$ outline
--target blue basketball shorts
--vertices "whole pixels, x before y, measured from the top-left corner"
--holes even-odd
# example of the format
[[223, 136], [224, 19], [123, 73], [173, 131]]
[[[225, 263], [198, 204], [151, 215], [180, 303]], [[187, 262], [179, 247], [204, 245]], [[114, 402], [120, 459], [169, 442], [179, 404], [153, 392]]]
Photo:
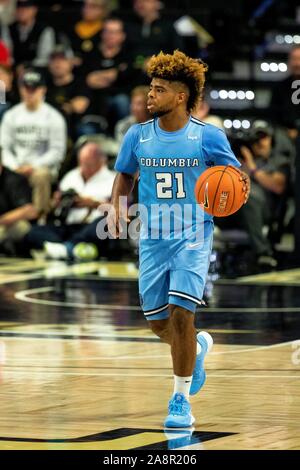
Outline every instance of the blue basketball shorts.
[[200, 246], [192, 249], [188, 249], [188, 240], [143, 240], [140, 244], [140, 270], [139, 285], [140, 301], [146, 320], [156, 320], [167, 319], [169, 315], [168, 308], [170, 304], [177, 305], [195, 313], [197, 305], [203, 305], [202, 297], [208, 272], [211, 252], [213, 235], [212, 231], [201, 243]]

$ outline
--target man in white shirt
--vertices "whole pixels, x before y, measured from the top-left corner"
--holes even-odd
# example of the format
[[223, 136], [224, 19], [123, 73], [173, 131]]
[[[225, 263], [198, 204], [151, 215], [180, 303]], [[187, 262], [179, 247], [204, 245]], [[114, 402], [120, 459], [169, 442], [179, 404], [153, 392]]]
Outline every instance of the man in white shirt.
[[97, 250], [95, 247], [99, 241], [97, 237], [96, 230], [97, 224], [101, 215], [97, 210], [99, 205], [110, 200], [115, 173], [108, 169], [106, 156], [96, 143], [87, 143], [79, 149], [78, 160], [79, 166], [67, 173], [59, 184], [59, 191], [54, 194], [54, 204], [58, 209], [63, 198], [63, 194], [67, 191], [74, 190], [77, 194], [74, 198], [73, 206], [69, 210], [65, 223], [61, 225], [54, 224], [48, 224], [44, 226], [35, 226], [27, 236], [26, 240], [30, 247], [39, 249], [44, 248], [48, 257], [55, 259], [64, 259], [76, 257], [82, 247], [82, 243], [89, 244], [87, 257], [93, 258], [97, 257]]
[[20, 93], [22, 102], [5, 113], [1, 126], [1, 141], [3, 165], [12, 170], [27, 177], [33, 189], [33, 202], [39, 214], [47, 213], [49, 209], [49, 204], [51, 192], [51, 182], [56, 179], [62, 161], [65, 155], [67, 137], [65, 120], [60, 113], [44, 101], [46, 90], [44, 79], [39, 70], [31, 69], [26, 71], [20, 80]]

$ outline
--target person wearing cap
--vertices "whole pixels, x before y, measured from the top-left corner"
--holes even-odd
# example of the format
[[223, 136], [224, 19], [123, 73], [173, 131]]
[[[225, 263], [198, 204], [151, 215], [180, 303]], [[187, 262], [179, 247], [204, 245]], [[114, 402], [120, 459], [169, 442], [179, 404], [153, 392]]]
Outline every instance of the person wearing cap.
[[49, 56], [55, 45], [55, 33], [52, 27], [37, 20], [38, 8], [38, 4], [37, 0], [17, 0], [16, 21], [8, 27], [2, 27], [2, 34], [8, 47], [11, 49], [15, 67], [23, 64], [44, 67], [47, 65]]
[[22, 102], [14, 106], [4, 114], [0, 133], [3, 165], [27, 177], [33, 189], [33, 201], [39, 213], [43, 214], [48, 213], [51, 189], [51, 183], [57, 176], [62, 161], [65, 155], [66, 145], [66, 124], [62, 115], [51, 106], [44, 101], [46, 92], [45, 80], [41, 72], [35, 69], [27, 69], [20, 80], [19, 89]]
[[257, 261], [258, 266], [267, 266], [271, 268], [276, 268], [277, 264], [270, 241], [263, 231], [264, 226], [270, 226], [278, 205], [280, 196], [285, 192], [290, 170], [290, 162], [285, 156], [278, 153], [272, 145], [273, 131], [265, 122], [258, 122], [253, 124], [252, 128], [249, 133], [249, 146], [242, 146], [240, 150], [242, 159], [242, 170], [246, 172], [251, 178], [251, 192], [247, 204], [242, 207], [238, 214], [242, 217], [244, 226], [250, 237]]
[[68, 124], [69, 135], [74, 140], [77, 138], [81, 120], [85, 114], [89, 106], [90, 102], [89, 92], [85, 84], [84, 80], [79, 77], [74, 75], [73, 71], [74, 65], [73, 58], [69, 51], [65, 49], [63, 45], [58, 45], [53, 51], [50, 56], [49, 66], [50, 78], [46, 98], [48, 103], [52, 105], [64, 115]]

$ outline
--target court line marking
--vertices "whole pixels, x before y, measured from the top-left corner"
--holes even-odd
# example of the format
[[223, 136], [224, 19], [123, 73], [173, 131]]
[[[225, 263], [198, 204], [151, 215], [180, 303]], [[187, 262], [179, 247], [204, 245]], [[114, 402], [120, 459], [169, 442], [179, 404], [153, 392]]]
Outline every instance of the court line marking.
[[[33, 370], [18, 370], [20, 369], [12, 370], [7, 370], [4, 365], [3, 370], [3, 374], [14, 374], [12, 375], [21, 374], [31, 374], [29, 375], [38, 374], [46, 375], [73, 376], [104, 376], [117, 378], [120, 377], [139, 377], [158, 378], [156, 377], [174, 378], [173, 374], [147, 374], [127, 373], [123, 373], [91, 372], [93, 373], [85, 372], [84, 373], [78, 372], [67, 372], [59, 370], [58, 371], [40, 370], [41, 371]], [[300, 371], [298, 375], [271, 375], [249, 374], [245, 375], [241, 374], [206, 374], [210, 378], [238, 378], [236, 379], [245, 378], [266, 378], [295, 379], [293, 378], [300, 379]], [[14, 367], [8, 366], [12, 369]]]
[[[134, 311], [141, 311], [140, 306], [105, 304], [91, 304], [71, 302], [56, 301], [32, 298], [29, 295], [54, 291], [54, 287], [49, 286], [47, 287], [43, 287], [25, 290], [15, 293], [14, 297], [18, 300], [29, 303], [43, 305], [61, 307], [66, 307], [109, 310], [122, 310], [122, 309]], [[236, 313], [234, 312], [243, 313], [254, 313], [267, 312], [282, 313], [280, 312], [300, 313], [300, 307], [245, 307], [238, 308], [234, 307], [218, 307], [220, 308], [207, 307], [204, 311], [214, 313], [223, 312]]]
[[[285, 342], [279, 343], [264, 346], [260, 346], [244, 349], [237, 349], [225, 351], [215, 351], [209, 353], [208, 356], [217, 355], [231, 354], [238, 353], [244, 353], [253, 352], [275, 348], [291, 345], [300, 340], [300, 339], [296, 339]], [[115, 359], [119, 360], [138, 359], [145, 359], [166, 358], [170, 358], [170, 354], [164, 354], [162, 355], [146, 355], [124, 356], [110, 356], [88, 357], [82, 358], [80, 357], [76, 359], [70, 358], [66, 359], [62, 357], [62, 360], [77, 360], [81, 359], [88, 360], [110, 360]], [[36, 338], [22, 337], [21, 339], [29, 340], [36, 339], [40, 340], [49, 339], [64, 341], [69, 341], [66, 339], [52, 338], [46, 335], [46, 338]], [[6, 340], [15, 340], [15, 337], [7, 337]], [[14, 356], [14, 359], [19, 357], [18, 356]], [[27, 356], [31, 358], [36, 356]], [[148, 337], [152, 338], [155, 336], [150, 336]], [[22, 359], [25, 356], [21, 356]], [[52, 360], [50, 356], [49, 360]]]

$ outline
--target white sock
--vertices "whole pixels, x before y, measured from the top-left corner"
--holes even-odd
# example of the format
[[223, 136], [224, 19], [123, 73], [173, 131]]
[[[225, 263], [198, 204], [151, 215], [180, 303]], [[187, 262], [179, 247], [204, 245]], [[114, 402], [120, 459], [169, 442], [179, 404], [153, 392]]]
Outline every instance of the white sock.
[[192, 376], [185, 377], [181, 377], [174, 375], [174, 394], [177, 393], [183, 393], [186, 399], [189, 400], [189, 394], [192, 380]]

